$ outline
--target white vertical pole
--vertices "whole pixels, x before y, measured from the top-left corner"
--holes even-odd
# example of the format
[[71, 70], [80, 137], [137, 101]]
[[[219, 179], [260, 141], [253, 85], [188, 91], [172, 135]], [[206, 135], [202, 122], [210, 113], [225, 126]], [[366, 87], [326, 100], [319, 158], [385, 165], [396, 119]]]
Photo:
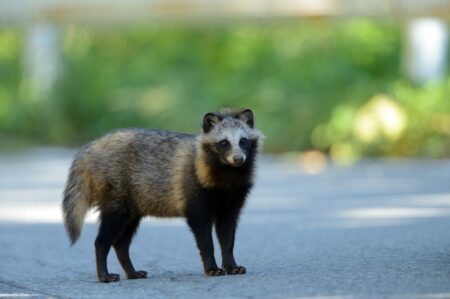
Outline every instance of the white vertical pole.
[[25, 77], [29, 82], [34, 95], [33, 98], [38, 99], [47, 96], [52, 90], [60, 72], [60, 48], [59, 33], [56, 25], [41, 23], [30, 25], [25, 34], [24, 57], [24, 73]]
[[406, 29], [403, 59], [403, 70], [407, 77], [413, 81], [420, 84], [435, 80], [441, 79], [446, 73], [447, 61], [448, 35], [448, 25], [444, 22], [440, 20], [431, 18], [422, 18], [410, 21], [407, 25]]

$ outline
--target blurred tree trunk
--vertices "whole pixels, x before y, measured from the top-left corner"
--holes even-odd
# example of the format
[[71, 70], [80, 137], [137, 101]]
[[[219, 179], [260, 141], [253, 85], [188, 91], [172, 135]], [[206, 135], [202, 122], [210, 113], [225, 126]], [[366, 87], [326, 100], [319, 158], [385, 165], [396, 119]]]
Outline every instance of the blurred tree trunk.
[[406, 26], [402, 62], [403, 71], [407, 78], [418, 84], [423, 84], [427, 82], [441, 79], [445, 77], [447, 65], [448, 33], [448, 25], [443, 21], [436, 19], [426, 18], [420, 19], [413, 19]]
[[25, 79], [31, 89], [34, 99], [39, 99], [47, 97], [51, 92], [57, 79], [61, 69], [60, 62], [60, 38], [57, 26], [46, 23], [36, 23], [27, 28], [25, 36], [23, 64]]

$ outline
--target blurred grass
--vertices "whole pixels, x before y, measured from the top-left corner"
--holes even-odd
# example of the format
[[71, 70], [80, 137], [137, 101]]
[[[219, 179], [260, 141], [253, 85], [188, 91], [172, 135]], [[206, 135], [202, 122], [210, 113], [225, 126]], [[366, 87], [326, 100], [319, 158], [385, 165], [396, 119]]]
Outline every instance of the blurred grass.
[[0, 137], [5, 143], [26, 140], [47, 144], [77, 146], [114, 128], [136, 126], [153, 127], [192, 132], [197, 132], [203, 114], [222, 106], [252, 107], [256, 116], [257, 125], [266, 135], [265, 149], [270, 152], [276, 152], [318, 149], [344, 161], [363, 155], [395, 155], [444, 157], [450, 155], [450, 106], [449, 101], [450, 79], [418, 88], [399, 76], [401, 33], [399, 24], [362, 19], [348, 21], [333, 22], [320, 20], [297, 23], [247, 24], [208, 28], [152, 27], [110, 28], [65, 27], [61, 29], [64, 70], [52, 96], [45, 98], [36, 98], [21, 72], [21, 53], [23, 45], [23, 31], [15, 28], [0, 28]]

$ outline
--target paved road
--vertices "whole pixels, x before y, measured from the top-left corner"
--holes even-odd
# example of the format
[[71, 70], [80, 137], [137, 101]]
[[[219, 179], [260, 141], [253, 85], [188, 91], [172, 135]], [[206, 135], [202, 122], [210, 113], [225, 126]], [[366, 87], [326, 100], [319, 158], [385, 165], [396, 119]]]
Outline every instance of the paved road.
[[[238, 262], [249, 268], [245, 276], [207, 277], [202, 275], [199, 257], [191, 234], [182, 220], [148, 220], [143, 223], [132, 247], [132, 257], [137, 268], [149, 271], [149, 278], [142, 280], [125, 280], [112, 284], [96, 283], [93, 246], [96, 230], [95, 215], [90, 215], [79, 242], [71, 249], [62, 225], [59, 205], [65, 177], [73, 152], [65, 150], [43, 149], [0, 158], [0, 297], [121, 298], [373, 298], [450, 298], [450, 161], [384, 160], [363, 161], [350, 168], [328, 166], [319, 173], [313, 175], [297, 160], [265, 158], [261, 161], [257, 183], [243, 215], [237, 238], [236, 255]], [[111, 272], [122, 273], [113, 253], [109, 258]]]

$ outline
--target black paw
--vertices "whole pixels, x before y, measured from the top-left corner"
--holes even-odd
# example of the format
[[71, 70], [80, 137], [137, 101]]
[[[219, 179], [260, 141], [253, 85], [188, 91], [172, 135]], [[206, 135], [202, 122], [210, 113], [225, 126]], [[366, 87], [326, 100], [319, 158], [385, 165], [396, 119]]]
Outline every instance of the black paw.
[[131, 273], [127, 273], [126, 276], [127, 279], [136, 279], [147, 278], [147, 272], [145, 271], [135, 271]]
[[245, 274], [246, 272], [246, 268], [242, 266], [235, 266], [231, 267], [225, 267], [226, 272], [228, 275]]
[[120, 278], [119, 274], [109, 273], [104, 274], [98, 275], [98, 281], [101, 282], [105, 283], [116, 282], [120, 280]]
[[208, 276], [221, 276], [226, 274], [224, 270], [220, 268], [214, 267], [216, 268], [212, 268], [205, 271], [205, 274]]

